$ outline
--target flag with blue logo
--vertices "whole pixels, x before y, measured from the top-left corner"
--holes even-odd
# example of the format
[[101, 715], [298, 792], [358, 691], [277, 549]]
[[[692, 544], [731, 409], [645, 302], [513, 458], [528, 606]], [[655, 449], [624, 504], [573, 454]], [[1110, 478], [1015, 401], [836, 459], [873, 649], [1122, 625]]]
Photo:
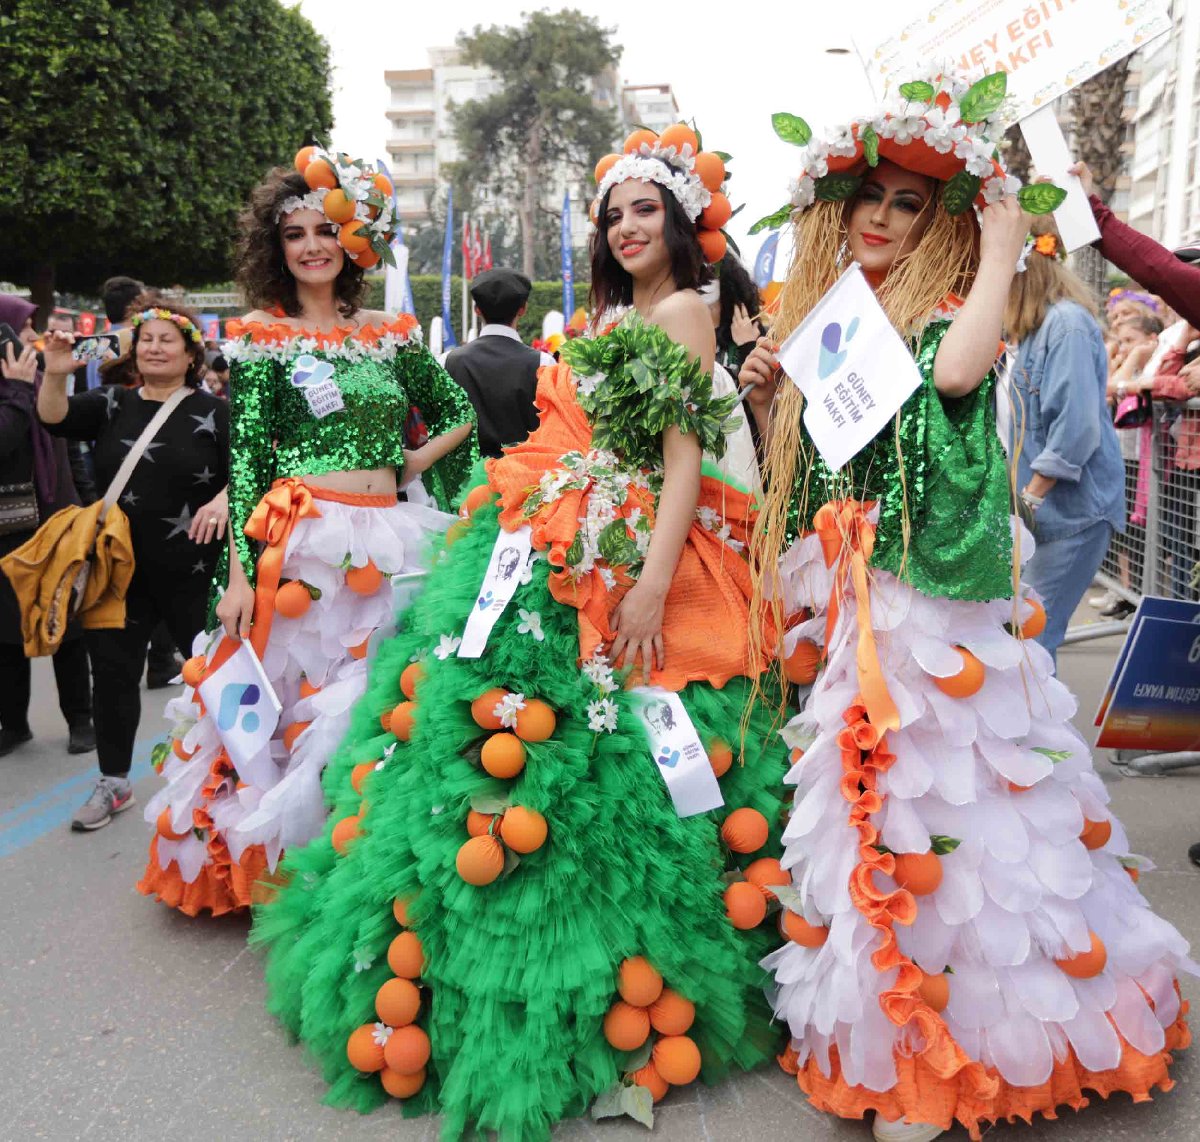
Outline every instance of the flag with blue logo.
[[[249, 642], [243, 640], [221, 665], [201, 681], [197, 689], [206, 707], [214, 716], [218, 734], [235, 768], [248, 778], [256, 768], [271, 765], [268, 748], [280, 720], [281, 704]], [[211, 660], [219, 661], [226, 647], [219, 647]]]
[[756, 285], [761, 289], [765, 288], [772, 280], [779, 239], [779, 231], [774, 231], [765, 239], [756, 256], [753, 269], [753, 277]]
[[453, 190], [452, 185], [448, 190], [446, 223], [442, 263], [442, 320], [443, 324], [442, 343], [444, 350], [456, 347], [457, 343], [453, 330], [450, 310], [451, 304], [451, 277], [453, 242]]
[[569, 189], [564, 195], [561, 224], [561, 253], [563, 301], [563, 314], [572, 314], [575, 308], [571, 238], [571, 205]]

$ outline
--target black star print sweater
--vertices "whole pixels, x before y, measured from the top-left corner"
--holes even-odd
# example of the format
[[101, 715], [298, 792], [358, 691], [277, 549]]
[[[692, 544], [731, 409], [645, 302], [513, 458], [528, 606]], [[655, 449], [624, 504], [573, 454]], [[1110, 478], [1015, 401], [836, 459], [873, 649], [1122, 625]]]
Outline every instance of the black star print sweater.
[[[228, 480], [229, 414], [227, 402], [195, 389], [172, 413], [141, 458], [118, 502], [130, 520], [137, 576], [166, 574], [207, 583], [213, 574], [221, 545], [218, 541], [199, 547], [186, 537], [193, 514], [226, 486]], [[70, 439], [93, 441], [97, 491], [103, 494], [133, 444], [161, 405], [141, 398], [140, 390], [111, 385], [70, 397], [67, 417], [60, 424], [46, 426], [50, 433]]]

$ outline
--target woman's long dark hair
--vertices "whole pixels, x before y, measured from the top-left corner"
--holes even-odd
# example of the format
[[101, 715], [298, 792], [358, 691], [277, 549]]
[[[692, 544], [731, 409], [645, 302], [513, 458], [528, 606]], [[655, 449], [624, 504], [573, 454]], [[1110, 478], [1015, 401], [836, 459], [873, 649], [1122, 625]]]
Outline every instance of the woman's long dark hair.
[[[719, 264], [720, 308], [720, 319], [716, 334], [718, 354], [726, 351], [732, 344], [731, 328], [735, 307], [742, 305], [753, 319], [761, 310], [762, 306], [760, 293], [750, 274], [740, 260], [730, 250]], [[757, 323], [761, 335], [765, 330]]]
[[[673, 194], [660, 187], [657, 183], [646, 182], [657, 190], [664, 205], [665, 216], [663, 234], [670, 259], [672, 276], [677, 289], [696, 289], [710, 281], [712, 276], [696, 238], [696, 229]], [[598, 221], [590, 242], [591, 270], [590, 304], [593, 314], [598, 318], [607, 311], [633, 304], [633, 278], [618, 263], [609, 246], [605, 221], [611, 194], [611, 187], [599, 205], [596, 216]]]

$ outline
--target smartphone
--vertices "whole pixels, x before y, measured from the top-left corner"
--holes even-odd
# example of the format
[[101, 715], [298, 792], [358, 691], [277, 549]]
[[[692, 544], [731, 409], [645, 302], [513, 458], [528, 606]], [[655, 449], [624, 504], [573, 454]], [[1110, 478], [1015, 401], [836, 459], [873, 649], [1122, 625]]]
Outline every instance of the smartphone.
[[117, 330], [85, 336], [78, 336], [72, 349], [72, 358], [81, 363], [96, 361], [102, 362], [114, 360], [128, 352], [132, 344], [132, 328], [124, 328]]
[[19, 358], [25, 347], [15, 330], [8, 323], [0, 323], [0, 360], [7, 360], [7, 345], [12, 344], [14, 357]]

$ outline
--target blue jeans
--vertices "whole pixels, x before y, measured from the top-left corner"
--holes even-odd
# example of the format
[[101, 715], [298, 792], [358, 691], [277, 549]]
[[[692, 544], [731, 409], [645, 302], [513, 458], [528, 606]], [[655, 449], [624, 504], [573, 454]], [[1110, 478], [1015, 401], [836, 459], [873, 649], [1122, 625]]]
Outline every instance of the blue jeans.
[[1092, 582], [1108, 548], [1113, 529], [1107, 521], [1102, 520], [1067, 538], [1049, 541], [1035, 537], [1037, 545], [1034, 555], [1024, 569], [1023, 579], [1043, 597], [1047, 620], [1046, 627], [1036, 640], [1055, 657], [1071, 618], [1082, 597]]

